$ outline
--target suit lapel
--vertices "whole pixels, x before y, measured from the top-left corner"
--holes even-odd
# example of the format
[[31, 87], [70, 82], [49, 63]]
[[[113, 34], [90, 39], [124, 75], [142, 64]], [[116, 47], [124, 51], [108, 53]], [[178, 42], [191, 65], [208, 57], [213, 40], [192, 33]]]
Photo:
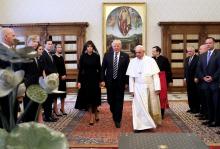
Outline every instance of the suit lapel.
[[109, 59], [111, 66], [109, 67], [113, 68], [113, 62], [114, 56], [114, 52], [110, 52], [110, 57], [109, 55], [110, 61]]
[[44, 51], [46, 56], [49, 61], [53, 64], [53, 61], [51, 57], [53, 56], [50, 57], [49, 53], [48, 53], [45, 51]]
[[118, 65], [118, 69], [120, 69], [122, 62], [124, 57], [122, 52], [120, 52], [120, 55]]
[[193, 66], [195, 64], [197, 56], [195, 54], [190, 64], [190, 66]]

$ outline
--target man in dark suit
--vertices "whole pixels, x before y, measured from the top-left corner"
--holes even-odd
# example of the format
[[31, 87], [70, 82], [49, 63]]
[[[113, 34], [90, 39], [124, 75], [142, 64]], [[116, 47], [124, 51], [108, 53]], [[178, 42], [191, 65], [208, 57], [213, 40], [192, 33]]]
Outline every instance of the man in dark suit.
[[[3, 50], [7, 51], [10, 48], [15, 45], [14, 39], [15, 41], [15, 37], [16, 38], [14, 30], [10, 28], [3, 28], [0, 33], [0, 37], [2, 42], [0, 44], [0, 49]], [[9, 95], [0, 98], [0, 109], [2, 114], [5, 118], [8, 124], [9, 124], [10, 114], [9, 99]], [[3, 69], [8, 68], [6, 67], [11, 67], [11, 65], [9, 61], [1, 60], [0, 58], [0, 68]], [[14, 119], [16, 122], [17, 116], [18, 106], [18, 102], [16, 101], [15, 100], [14, 111]], [[5, 128], [7, 130], [9, 130], [9, 128], [6, 128], [3, 125], [3, 121], [0, 117], [0, 128]]]
[[[204, 120], [208, 119], [208, 115], [207, 110], [208, 112], [207, 108], [208, 109], [206, 101], [205, 94], [201, 87], [201, 81], [199, 81], [198, 76], [198, 69], [196, 71], [196, 75], [194, 81], [196, 84], [197, 82], [198, 96], [198, 97], [200, 105], [200, 114], [195, 115], [195, 117], [199, 117], [199, 120]], [[198, 53], [200, 58], [200, 55], [208, 51], [208, 48], [206, 44], [202, 44], [199, 48]], [[198, 63], [197, 66], [198, 67]]]
[[112, 114], [115, 125], [116, 128], [120, 128], [121, 124], [122, 114], [123, 108], [124, 96], [125, 84], [128, 84], [128, 76], [125, 75], [126, 73], [129, 62], [129, 57], [127, 53], [121, 52], [122, 45], [120, 40], [113, 40], [112, 45], [113, 51], [108, 51], [110, 52], [105, 53], [103, 60], [102, 66], [101, 77], [101, 84], [104, 88], [105, 85], [107, 89], [107, 99], [110, 106], [110, 110]]
[[184, 66], [184, 78], [186, 82], [187, 90], [188, 101], [189, 107], [190, 108], [187, 112], [196, 113], [200, 112], [199, 111], [200, 106], [198, 98], [197, 88], [197, 84], [194, 81], [194, 80], [196, 73], [197, 65], [199, 58], [195, 53], [195, 48], [191, 47], [188, 47], [187, 50], [188, 57], [185, 59]]
[[[53, 73], [57, 73], [56, 65], [55, 64], [52, 56], [50, 52], [51, 52], [52, 48], [53, 45], [52, 40], [46, 40], [45, 43], [45, 48], [43, 52], [41, 58], [40, 56], [40, 60], [42, 64], [42, 66], [43, 74], [47, 76]], [[58, 120], [58, 119], [53, 117], [52, 114], [52, 106], [54, 98], [54, 95], [52, 94], [48, 94], [48, 96], [47, 100], [43, 103], [44, 113], [44, 121], [49, 122], [54, 122]]]
[[220, 53], [216, 50], [214, 48], [215, 39], [211, 37], [208, 37], [205, 42], [209, 50], [200, 56], [200, 57], [198, 65], [198, 78], [202, 81], [201, 84], [201, 88], [204, 90], [207, 104], [208, 106], [208, 121], [202, 123], [205, 125], [207, 125], [210, 127], [220, 126], [220, 115], [219, 110], [220, 100], [219, 93], [218, 88], [219, 90], [219, 86], [220, 68]]

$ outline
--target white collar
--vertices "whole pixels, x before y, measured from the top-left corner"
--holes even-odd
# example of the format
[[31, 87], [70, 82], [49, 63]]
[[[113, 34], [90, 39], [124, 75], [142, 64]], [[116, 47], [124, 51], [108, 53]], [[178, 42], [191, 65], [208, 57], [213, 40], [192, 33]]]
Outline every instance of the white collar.
[[2, 43], [3, 45], [8, 48], [12, 48], [10, 46], [3, 42]]

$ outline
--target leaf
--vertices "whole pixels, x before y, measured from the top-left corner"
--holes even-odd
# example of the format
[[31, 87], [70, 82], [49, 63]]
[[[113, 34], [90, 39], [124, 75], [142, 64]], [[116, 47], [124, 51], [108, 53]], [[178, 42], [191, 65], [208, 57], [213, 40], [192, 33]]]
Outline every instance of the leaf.
[[0, 129], [0, 147], [1, 149], [5, 149], [5, 145], [6, 137], [8, 136], [8, 132], [6, 130], [2, 129]]
[[15, 72], [9, 68], [5, 69], [0, 69], [0, 97], [3, 97], [7, 95], [16, 87], [17, 87], [17, 86], [23, 79], [24, 75], [24, 71], [22, 70], [17, 71]]
[[36, 85], [32, 85], [28, 87], [26, 93], [29, 98], [33, 101], [41, 104], [42, 103], [47, 99], [47, 95], [46, 91], [43, 90], [39, 85], [35, 84]]
[[45, 125], [43, 124], [32, 122], [28, 122], [30, 123], [25, 123], [19, 124], [17, 128], [13, 129], [12, 131], [7, 138], [6, 143], [7, 144], [6, 148], [9, 149], [66, 149], [68, 148], [68, 144], [64, 134], [60, 132], [52, 130]]

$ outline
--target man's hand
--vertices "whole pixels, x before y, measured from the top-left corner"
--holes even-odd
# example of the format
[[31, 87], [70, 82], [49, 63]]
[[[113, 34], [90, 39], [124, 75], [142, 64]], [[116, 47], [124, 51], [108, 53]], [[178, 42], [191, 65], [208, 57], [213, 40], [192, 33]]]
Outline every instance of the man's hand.
[[160, 90], [156, 90], [155, 93], [156, 94], [158, 95], [160, 92]]
[[167, 85], [169, 86], [173, 86], [173, 83], [171, 82]]
[[194, 78], [194, 82], [197, 83], [199, 82], [199, 79], [198, 78]]
[[65, 80], [66, 79], [66, 75], [63, 75], [61, 78], [61, 80]]
[[101, 87], [105, 87], [105, 82], [103, 81], [100, 83]]
[[81, 87], [81, 83], [77, 83], [77, 88], [80, 89]]
[[213, 81], [212, 77], [210, 76], [206, 76], [202, 78], [204, 79], [203, 80], [206, 82], [208, 82], [208, 83]]
[[207, 80], [207, 82], [212, 82], [213, 80], [211, 76], [206, 76]]

